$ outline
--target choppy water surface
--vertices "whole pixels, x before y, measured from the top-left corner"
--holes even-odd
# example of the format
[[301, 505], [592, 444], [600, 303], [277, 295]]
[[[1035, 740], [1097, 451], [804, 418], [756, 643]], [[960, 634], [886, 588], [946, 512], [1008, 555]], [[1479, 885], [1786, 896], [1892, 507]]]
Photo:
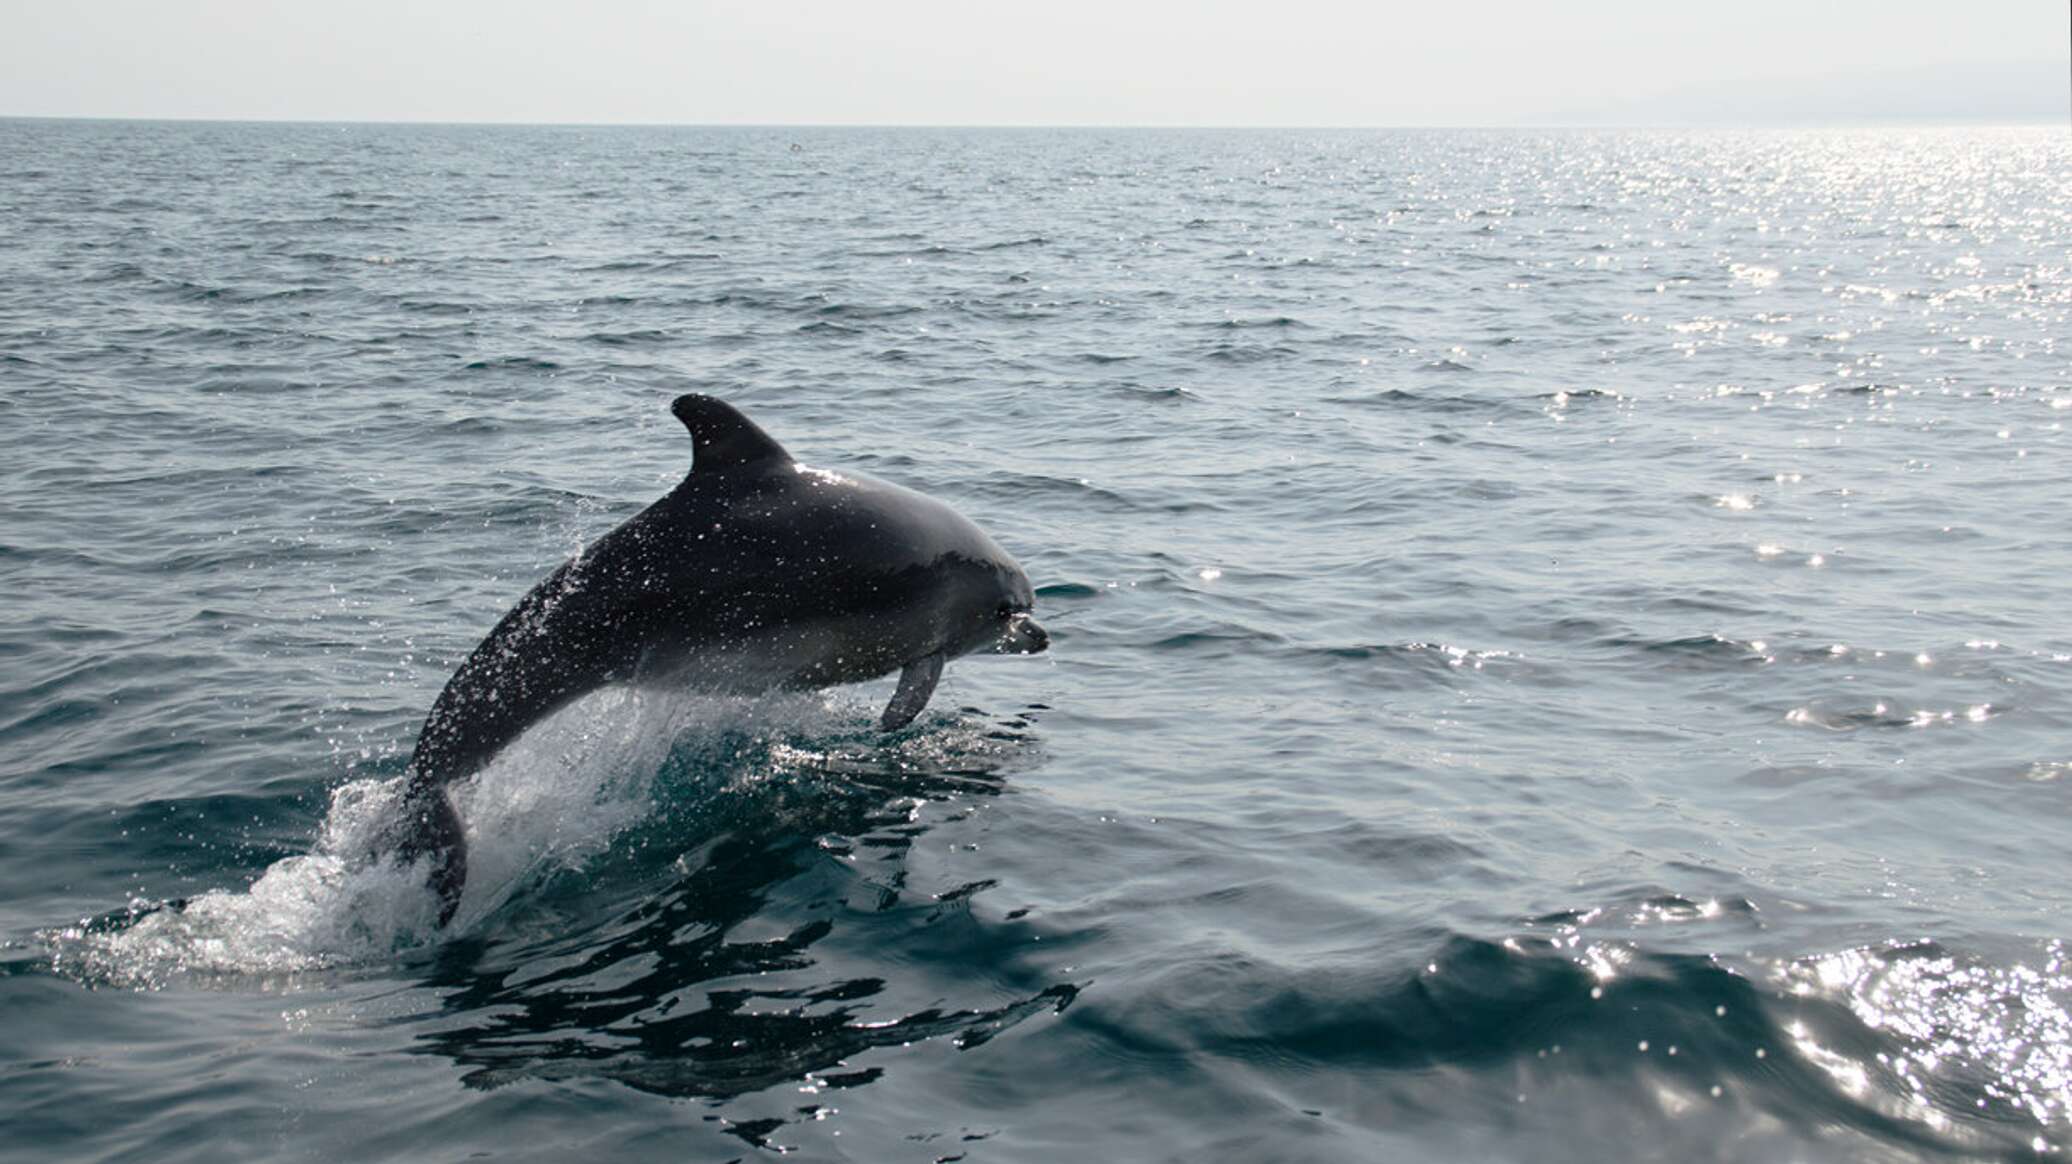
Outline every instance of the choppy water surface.
[[[0, 138], [0, 1093], [10, 1152], [56, 1159], [794, 1158], [846, 1160], [1848, 1158], [2059, 1155], [2072, 1140], [2072, 968], [2064, 963], [2072, 667], [2068, 327], [2072, 152], [2062, 131], [1630, 134], [559, 130], [4, 122]], [[452, 666], [538, 575], [674, 483], [689, 454], [665, 401], [692, 388], [735, 400], [808, 462], [878, 474], [957, 504], [1027, 565], [1055, 648], [1041, 659], [962, 659], [915, 728], [884, 738], [871, 725], [890, 685], [747, 702], [607, 692], [546, 723], [463, 792], [477, 863], [455, 931], [438, 936], [414, 879], [352, 860], [392, 798], [419, 720]]]

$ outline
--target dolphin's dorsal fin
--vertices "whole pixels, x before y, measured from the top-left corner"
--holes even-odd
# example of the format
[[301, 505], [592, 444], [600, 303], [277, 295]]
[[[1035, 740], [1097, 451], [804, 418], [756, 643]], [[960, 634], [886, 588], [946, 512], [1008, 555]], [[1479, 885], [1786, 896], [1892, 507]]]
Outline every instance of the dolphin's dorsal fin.
[[785, 466], [792, 464], [792, 458], [781, 445], [731, 405], [712, 397], [700, 394], [687, 394], [674, 399], [671, 412], [685, 425], [691, 436], [694, 450], [693, 474], [758, 465]]

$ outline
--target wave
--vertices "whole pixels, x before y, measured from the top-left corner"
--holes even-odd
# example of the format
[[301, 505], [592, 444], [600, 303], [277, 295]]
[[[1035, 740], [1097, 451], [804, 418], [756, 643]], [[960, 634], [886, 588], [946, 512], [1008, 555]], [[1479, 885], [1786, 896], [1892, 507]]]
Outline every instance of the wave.
[[[1837, 1154], [1884, 1158], [1896, 1151], [2028, 1158], [2072, 1123], [2072, 980], [2060, 945], [2047, 942], [2032, 959], [1998, 964], [1927, 942], [1891, 942], [1796, 958], [1730, 960], [1593, 934], [1600, 910], [1545, 919], [1550, 930], [1493, 938], [1447, 932], [1412, 959], [1380, 951], [1298, 966], [1255, 954], [1179, 960], [1112, 998], [1090, 990], [1076, 1024], [1114, 1048], [1131, 1048], [1138, 1070], [1211, 1079], [1228, 1063], [1294, 1097], [1314, 1116], [1384, 1127], [1418, 1126], [1434, 1117], [1503, 1131], [1505, 1143], [1559, 1137], [1541, 1158], [1596, 1159], [1606, 1134], [1647, 1135], [1670, 1158], [1752, 1158], [1784, 1145], [1824, 1144]], [[1614, 913], [1627, 925], [1749, 926], [1754, 907], [1665, 896]]]
[[1314, 326], [1290, 316], [1279, 315], [1253, 318], [1232, 317], [1213, 323], [1209, 323], [1202, 326], [1218, 330], [1249, 330], [1258, 329], [1281, 330], [1309, 329]]
[[1323, 398], [1326, 403], [1413, 409], [1443, 414], [1484, 413], [1499, 411], [1511, 406], [1505, 401], [1480, 399], [1464, 396], [1446, 396], [1391, 388], [1370, 393], [1355, 395], [1337, 395]]
[[464, 370], [473, 371], [489, 370], [556, 371], [562, 367], [561, 363], [541, 357], [519, 356], [487, 357], [468, 362], [462, 366]]
[[593, 332], [581, 337], [583, 341], [606, 346], [623, 346], [673, 342], [679, 337], [670, 331], [661, 329], [639, 329], [625, 332]]
[[1296, 349], [1281, 345], [1226, 345], [1216, 346], [1204, 352], [1201, 358], [1221, 363], [1246, 364], [1283, 359], [1297, 355]]
[[982, 253], [986, 252], [1045, 246], [1051, 241], [1044, 236], [1033, 235], [1025, 237], [981, 244], [971, 249], [975, 252]]

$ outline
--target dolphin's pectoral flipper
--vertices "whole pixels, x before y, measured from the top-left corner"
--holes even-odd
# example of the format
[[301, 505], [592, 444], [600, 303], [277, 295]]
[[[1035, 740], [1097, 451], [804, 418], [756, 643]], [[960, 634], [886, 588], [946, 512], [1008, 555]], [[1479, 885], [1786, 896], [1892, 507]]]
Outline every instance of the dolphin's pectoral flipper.
[[892, 731], [906, 726], [925, 708], [942, 673], [946, 660], [945, 653], [938, 651], [906, 664], [902, 672], [897, 689], [882, 714], [880, 724], [881, 730]]
[[412, 790], [406, 801], [403, 837], [396, 854], [407, 862], [429, 854], [434, 862], [427, 882], [439, 898], [438, 926], [444, 927], [456, 912], [466, 881], [467, 857], [464, 828], [444, 789], [430, 787]]

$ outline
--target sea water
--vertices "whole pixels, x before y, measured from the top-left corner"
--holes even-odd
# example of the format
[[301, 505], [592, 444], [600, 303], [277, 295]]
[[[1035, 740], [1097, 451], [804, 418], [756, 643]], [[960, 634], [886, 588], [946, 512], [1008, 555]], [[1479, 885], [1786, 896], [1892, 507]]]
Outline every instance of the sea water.
[[[2072, 144], [2061, 129], [1728, 133], [613, 129], [3, 122], [0, 138], [0, 1105], [11, 1159], [900, 1160], [1815, 1159], [2059, 1155], [2072, 1140], [2066, 833], [2072, 786], [2072, 364]], [[960, 659], [912, 729], [874, 731], [890, 683], [744, 701], [607, 690], [543, 724], [458, 792], [475, 869], [455, 927], [438, 932], [420, 876], [368, 859], [424, 713], [454, 665], [537, 577], [679, 480], [690, 448], [666, 401], [694, 389], [736, 403], [809, 464], [874, 474], [951, 502], [1027, 566], [1054, 646], [1044, 657]]]

